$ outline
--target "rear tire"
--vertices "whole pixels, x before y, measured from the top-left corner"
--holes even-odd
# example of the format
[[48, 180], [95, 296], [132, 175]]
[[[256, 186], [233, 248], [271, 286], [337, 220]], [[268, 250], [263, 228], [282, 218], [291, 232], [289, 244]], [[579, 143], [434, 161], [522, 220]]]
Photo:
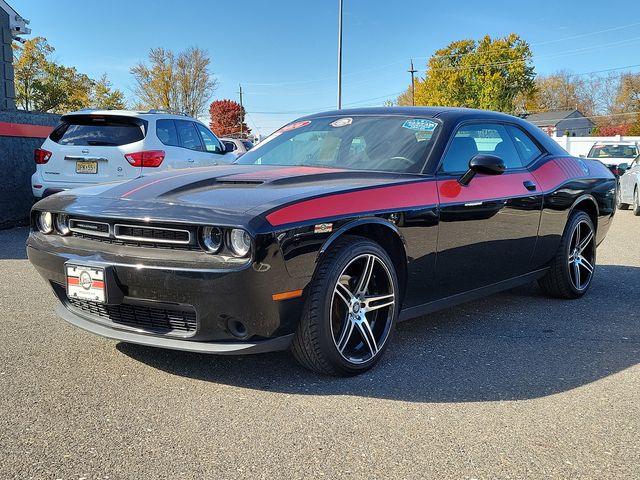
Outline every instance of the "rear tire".
[[640, 195], [638, 191], [638, 190], [637, 186], [634, 192], [633, 212], [635, 216], [640, 216]]
[[338, 376], [351, 376], [367, 371], [378, 362], [387, 346], [396, 321], [399, 305], [399, 287], [393, 263], [384, 249], [375, 242], [362, 237], [344, 236], [336, 241], [320, 260], [307, 291], [303, 314], [290, 349], [297, 361], [307, 369], [323, 374]]
[[551, 262], [549, 270], [544, 277], [539, 280], [539, 284], [544, 291], [552, 297], [570, 299], [578, 298], [585, 294], [591, 284], [595, 268], [596, 253], [595, 230], [592, 220], [585, 211], [576, 210], [570, 216], [564, 231], [558, 251]]
[[616, 205], [617, 209], [622, 210], [627, 210], [629, 209], [630, 205], [626, 203], [623, 203], [621, 199], [621, 190], [619, 184], [618, 187], [616, 197]]

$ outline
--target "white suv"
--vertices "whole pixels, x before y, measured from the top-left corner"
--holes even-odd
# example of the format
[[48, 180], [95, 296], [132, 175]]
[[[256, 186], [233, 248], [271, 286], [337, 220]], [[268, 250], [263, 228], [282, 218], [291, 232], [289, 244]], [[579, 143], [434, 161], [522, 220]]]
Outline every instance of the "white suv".
[[36, 171], [32, 177], [32, 190], [35, 197], [40, 198], [64, 190], [101, 183], [123, 181], [161, 170], [208, 166], [232, 162], [236, 159], [204, 124], [188, 116], [152, 110], [145, 112], [106, 110], [83, 110], [62, 116], [60, 123], [52, 132], [39, 149], [34, 152]]

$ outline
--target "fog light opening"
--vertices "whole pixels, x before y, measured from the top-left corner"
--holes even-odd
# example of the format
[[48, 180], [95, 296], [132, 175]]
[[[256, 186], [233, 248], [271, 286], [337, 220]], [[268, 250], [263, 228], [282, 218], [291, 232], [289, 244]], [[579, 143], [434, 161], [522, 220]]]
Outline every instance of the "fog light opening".
[[241, 321], [231, 318], [227, 322], [227, 328], [231, 334], [235, 337], [239, 339], [245, 339], [249, 337], [249, 332], [246, 326]]

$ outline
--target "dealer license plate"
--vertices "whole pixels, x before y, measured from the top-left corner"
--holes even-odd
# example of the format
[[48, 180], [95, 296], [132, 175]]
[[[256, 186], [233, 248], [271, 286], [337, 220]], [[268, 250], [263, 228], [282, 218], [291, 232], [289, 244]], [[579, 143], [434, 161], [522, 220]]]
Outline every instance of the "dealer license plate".
[[83, 174], [97, 174], [98, 168], [98, 161], [76, 161], [76, 173]]
[[67, 289], [67, 297], [92, 301], [101, 303], [105, 303], [105, 272], [104, 268], [99, 267], [76, 265], [66, 265]]

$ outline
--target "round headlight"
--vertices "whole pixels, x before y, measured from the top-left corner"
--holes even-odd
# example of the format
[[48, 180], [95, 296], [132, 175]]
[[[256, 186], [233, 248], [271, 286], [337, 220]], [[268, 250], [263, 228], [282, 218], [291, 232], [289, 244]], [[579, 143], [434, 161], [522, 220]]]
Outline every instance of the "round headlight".
[[67, 235], [70, 233], [69, 224], [69, 215], [61, 213], [56, 215], [55, 219], [55, 223], [56, 229], [60, 235]]
[[233, 254], [239, 257], [243, 257], [247, 255], [250, 251], [251, 247], [251, 237], [245, 230], [241, 229], [232, 229], [229, 236], [229, 247]]
[[217, 253], [220, 249], [222, 245], [222, 239], [223, 237], [221, 229], [218, 227], [203, 227], [201, 235], [202, 245], [207, 253]]
[[39, 230], [43, 233], [48, 234], [53, 231], [53, 215], [49, 212], [39, 212], [37, 219], [37, 225]]

